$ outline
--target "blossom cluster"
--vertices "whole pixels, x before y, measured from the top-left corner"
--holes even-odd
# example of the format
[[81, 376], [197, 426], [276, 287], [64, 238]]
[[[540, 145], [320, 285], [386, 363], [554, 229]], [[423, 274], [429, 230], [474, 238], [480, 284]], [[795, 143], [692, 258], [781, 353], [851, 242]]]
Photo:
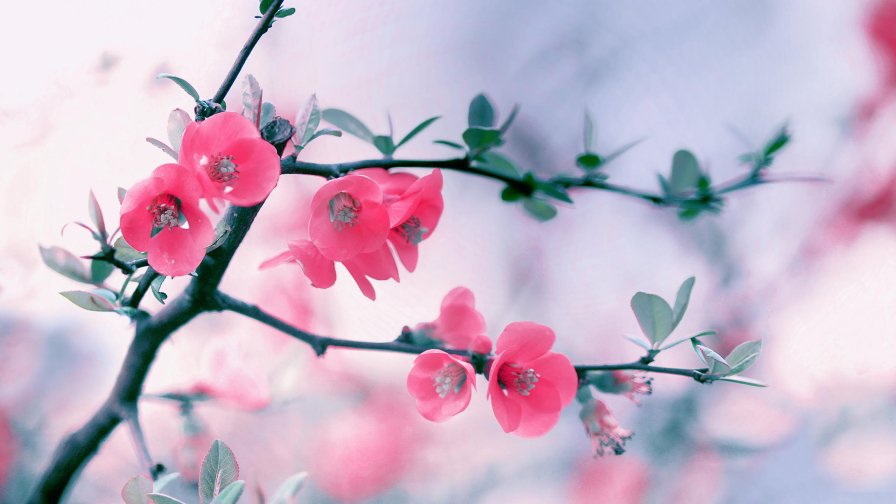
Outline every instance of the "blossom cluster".
[[392, 173], [380, 168], [355, 170], [346, 176], [326, 182], [314, 195], [311, 202], [311, 215], [308, 226], [309, 238], [287, 242], [288, 249], [263, 263], [261, 267], [266, 268], [285, 263], [297, 262], [314, 287], [329, 288], [336, 282], [336, 262], [342, 263], [366, 297], [374, 301], [376, 294], [370, 279], [399, 281], [399, 274], [392, 249], [407, 271], [414, 272], [418, 261], [418, 245], [433, 233], [441, 216], [444, 204], [441, 193], [443, 181], [441, 172], [437, 169], [422, 177], [407, 173]]
[[280, 159], [275, 147], [263, 139], [253, 123], [238, 113], [222, 112], [200, 122], [188, 122], [181, 134], [177, 162], [158, 166], [148, 178], [136, 184], [127, 191], [121, 206], [121, 234], [131, 247], [147, 254], [149, 265], [162, 275], [177, 276], [191, 274], [199, 264], [216, 237], [210, 220], [199, 204], [203, 199], [213, 211], [218, 211], [223, 201], [238, 206], [253, 206], [265, 200], [277, 183], [280, 175]]
[[418, 411], [427, 419], [438, 422], [446, 420], [464, 410], [470, 402], [476, 375], [471, 359], [484, 358], [488, 387], [487, 395], [498, 423], [504, 431], [524, 437], [540, 436], [549, 431], [558, 421], [561, 410], [574, 399], [578, 385], [578, 378], [574, 367], [565, 355], [551, 351], [556, 336], [549, 327], [532, 322], [515, 322], [508, 324], [497, 339], [494, 356], [490, 355], [492, 344], [486, 333], [484, 317], [475, 309], [473, 293], [460, 286], [448, 293], [442, 304], [440, 315], [434, 322], [419, 325], [415, 332], [442, 344], [447, 349], [467, 351], [472, 357], [452, 354], [440, 349], [428, 350], [417, 357], [407, 379], [408, 392], [416, 399]]

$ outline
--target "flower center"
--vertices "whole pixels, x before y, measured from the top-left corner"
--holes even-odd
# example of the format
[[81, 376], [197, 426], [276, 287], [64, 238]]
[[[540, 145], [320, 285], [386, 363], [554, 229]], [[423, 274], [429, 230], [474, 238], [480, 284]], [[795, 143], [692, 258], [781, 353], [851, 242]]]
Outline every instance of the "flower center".
[[529, 396], [539, 380], [540, 376], [533, 368], [524, 369], [517, 365], [513, 364], [504, 364], [501, 368], [498, 374], [499, 383], [506, 388], [512, 388], [518, 393], [523, 396]]
[[443, 400], [449, 392], [459, 393], [463, 386], [466, 380], [466, 374], [461, 366], [455, 363], [449, 363], [439, 370], [434, 379], [433, 385], [436, 392]]
[[153, 216], [153, 226], [151, 236], [155, 236], [159, 232], [166, 228], [172, 228], [181, 226], [187, 221], [181, 210], [181, 201], [168, 193], [155, 197], [147, 209]]
[[345, 192], [339, 192], [328, 202], [330, 220], [336, 230], [340, 231], [346, 226], [352, 227], [356, 222], [362, 207], [361, 202], [355, 199], [349, 194]]
[[415, 216], [411, 216], [408, 220], [398, 226], [397, 231], [409, 244], [416, 245], [422, 241], [425, 234], [430, 230], [422, 225], [420, 219]]
[[239, 172], [237, 169], [238, 165], [233, 162], [233, 156], [226, 156], [219, 154], [212, 159], [212, 162], [206, 165], [206, 170], [209, 177], [212, 181], [219, 183], [226, 183], [238, 178]]

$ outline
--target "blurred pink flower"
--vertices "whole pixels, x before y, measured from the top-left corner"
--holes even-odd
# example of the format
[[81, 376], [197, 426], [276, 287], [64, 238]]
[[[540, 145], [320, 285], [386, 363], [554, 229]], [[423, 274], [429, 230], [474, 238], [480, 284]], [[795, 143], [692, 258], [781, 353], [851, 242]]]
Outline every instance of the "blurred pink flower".
[[592, 504], [596, 503], [619, 504], [643, 504], [646, 500], [649, 483], [648, 465], [640, 459], [633, 455], [609, 459], [586, 459], [577, 464], [578, 468], [571, 478], [570, 485], [570, 504]]
[[418, 244], [430, 236], [436, 227], [444, 208], [444, 203], [441, 193], [443, 182], [441, 171], [437, 169], [420, 178], [408, 173], [391, 173], [379, 168], [371, 168], [355, 172], [369, 177], [378, 183], [384, 191], [384, 202], [388, 210], [391, 228], [388, 237], [402, 263], [409, 272], [413, 272], [416, 267], [418, 259]]
[[195, 394], [204, 394], [221, 402], [237, 408], [248, 410], [257, 410], [268, 406], [270, 402], [270, 394], [268, 381], [254, 368], [246, 364], [235, 346], [225, 343], [220, 339], [205, 348], [200, 366], [200, 377], [188, 392]]
[[208, 431], [198, 425], [190, 424], [191, 420], [187, 420], [188, 424], [184, 430], [183, 436], [174, 447], [174, 460], [176, 470], [185, 481], [192, 482], [198, 482], [200, 475], [201, 465], [215, 438]]
[[625, 442], [632, 437], [633, 433], [620, 427], [618, 422], [604, 402], [594, 399], [584, 403], [580, 412], [580, 417], [584, 425], [586, 432], [592, 443], [596, 456], [603, 456], [611, 449], [617, 456], [625, 451], [624, 446]]
[[577, 389], [577, 376], [574, 368], [566, 356], [550, 351], [555, 339], [555, 333], [548, 327], [530, 322], [514, 322], [507, 326], [497, 340], [496, 357], [490, 367], [488, 392], [496, 418], [504, 431], [526, 437], [542, 436], [553, 427], [559, 418], [561, 410], [573, 400]]
[[121, 206], [121, 233], [128, 244], [138, 251], [147, 252], [149, 264], [163, 276], [180, 276], [193, 272], [205, 256], [206, 248], [213, 242], [215, 234], [212, 225], [199, 207], [200, 187], [190, 172], [179, 164], [164, 164], [155, 169], [149, 178], [135, 184], [126, 194]]
[[383, 192], [378, 184], [366, 176], [351, 174], [344, 177], [329, 181], [316, 192], [311, 203], [311, 217], [309, 223], [309, 235], [311, 241], [323, 256], [332, 261], [346, 261], [361, 253], [374, 252], [383, 246], [389, 232], [389, 216], [383, 202]]
[[639, 395], [652, 395], [652, 378], [647, 377], [645, 373], [616, 370], [610, 373], [614, 383], [615, 389], [615, 393], [622, 394], [636, 404], [640, 404]]
[[17, 449], [17, 439], [13, 431], [5, 412], [0, 409], [0, 489], [2, 489], [4, 481], [8, 478], [15, 461]]
[[424, 418], [437, 422], [444, 421], [466, 409], [469, 404], [476, 377], [473, 367], [467, 362], [440, 350], [433, 349], [424, 352], [415, 358], [413, 366], [407, 377], [407, 390], [416, 400], [416, 407]]
[[[319, 288], [328, 288], [335, 284], [336, 278], [335, 261], [328, 259], [310, 240], [299, 240], [288, 243], [289, 249], [262, 263], [259, 268], [264, 269], [285, 263], [298, 262], [307, 278], [311, 280], [312, 286]], [[384, 242], [379, 248], [367, 253], [358, 253], [351, 258], [341, 261], [355, 281], [365, 296], [372, 300], [376, 298], [375, 290], [368, 278], [380, 280], [392, 279], [399, 281], [398, 271], [393, 256]]]
[[413, 417], [408, 410], [401, 407], [389, 394], [368, 400], [359, 406], [327, 419], [326, 423], [314, 433], [311, 453], [315, 454], [310, 469], [310, 476], [323, 491], [338, 501], [353, 502], [365, 500], [393, 487], [400, 480], [411, 465], [415, 454], [420, 445]]
[[238, 206], [252, 206], [266, 199], [277, 184], [280, 174], [280, 159], [274, 147], [263, 139], [253, 123], [240, 114], [233, 112], [224, 112], [211, 116], [200, 123], [190, 122], [184, 132], [178, 162], [194, 171], [201, 185], [203, 194], [213, 209], [217, 209], [217, 200], [226, 200]]
[[427, 337], [443, 342], [447, 347], [463, 350], [468, 350], [482, 354], [490, 354], [492, 343], [486, 332], [486, 325], [484, 317], [475, 307], [475, 296], [467, 287], [456, 287], [447, 293], [441, 304], [439, 317], [432, 322], [417, 325], [416, 330], [424, 332]]

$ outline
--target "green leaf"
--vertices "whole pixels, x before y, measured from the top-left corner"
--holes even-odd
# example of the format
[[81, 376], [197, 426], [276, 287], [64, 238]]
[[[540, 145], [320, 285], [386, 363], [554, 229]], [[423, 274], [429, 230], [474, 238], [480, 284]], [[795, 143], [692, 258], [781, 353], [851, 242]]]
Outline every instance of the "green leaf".
[[276, 110], [274, 105], [269, 102], [264, 102], [261, 107], [261, 111], [259, 119], [259, 129], [262, 129], [266, 125], [273, 120], [276, 114]]
[[583, 131], [584, 143], [584, 150], [587, 152], [591, 152], [593, 146], [594, 128], [592, 119], [589, 112], [586, 109], [585, 114], [584, 127]]
[[117, 192], [117, 196], [120, 204], [123, 203], [127, 193], [127, 190], [123, 188], [119, 187], [118, 186]]
[[146, 254], [142, 252], [139, 252], [134, 249], [125, 241], [123, 237], [118, 237], [113, 244], [115, 251], [115, 255], [116, 259], [126, 262], [130, 262], [145, 258]]
[[313, 140], [321, 136], [326, 136], [324, 135], [330, 136], [341, 137], [343, 132], [335, 129], [324, 128], [315, 132], [305, 143], [305, 145], [309, 144]]
[[792, 137], [789, 132], [786, 123], [779, 130], [771, 140], [766, 144], [763, 153], [767, 158], [771, 156], [788, 144]]
[[192, 97], [196, 102], [200, 102], [200, 98], [199, 94], [193, 86], [188, 82], [182, 78], [171, 74], [166, 73], [162, 73], [157, 76], [158, 79], [165, 78], [169, 79], [174, 82]]
[[395, 150], [395, 146], [393, 141], [391, 137], [383, 135], [378, 135], [373, 138], [373, 145], [385, 156], [391, 156]]
[[323, 119], [339, 128], [345, 132], [357, 137], [369, 143], [373, 143], [374, 135], [361, 121], [349, 113], [339, 109], [331, 108], [323, 110], [322, 115]]
[[757, 387], [767, 387], [768, 385], [760, 381], [745, 377], [737, 376], [727, 376], [718, 378], [718, 380], [725, 381], [747, 385]]
[[256, 128], [260, 128], [261, 109], [263, 100], [263, 92], [256, 78], [252, 74], [247, 74], [244, 80], [243, 86], [242, 101], [243, 106], [242, 115], [252, 122]]
[[517, 201], [524, 197], [525, 195], [513, 187], [507, 186], [502, 190], [501, 195], [501, 200], [508, 202], [512, 202]]
[[280, 485], [271, 499], [267, 504], [295, 504], [293, 498], [298, 495], [304, 485], [307, 476], [307, 472], [301, 472], [289, 477]]
[[590, 152], [586, 152], [576, 157], [576, 164], [581, 168], [587, 171], [597, 169], [603, 162], [601, 158], [598, 154]]
[[464, 150], [464, 147], [460, 144], [453, 142], [445, 140], [435, 140], [433, 143], [447, 146], [455, 149]]
[[137, 476], [128, 480], [122, 489], [121, 494], [123, 500], [125, 504], [148, 504], [146, 495], [152, 491], [152, 482], [150, 479], [143, 476]]
[[94, 259], [95, 260], [91, 260], [91, 284], [100, 285], [111, 275], [115, 268], [112, 264], [106, 261]]
[[625, 335], [623, 337], [640, 347], [648, 351], [652, 349], [650, 343], [643, 340], [643, 339], [631, 336]]
[[551, 203], [538, 199], [528, 198], [523, 201], [523, 208], [532, 216], [541, 221], [547, 221], [553, 218], [557, 215], [557, 210]]
[[162, 284], [167, 277], [160, 275], [153, 280], [150, 285], [152, 293], [157, 300], [163, 305], [168, 297], [166, 293], [161, 292], [161, 288]]
[[732, 350], [726, 358], [731, 368], [730, 374], [738, 374], [746, 370], [753, 364], [760, 354], [762, 345], [760, 340], [754, 340], [745, 342], [739, 345]]
[[173, 497], [164, 494], [156, 493], [150, 493], [147, 497], [151, 498], [154, 504], [185, 504], [181, 501]]
[[173, 110], [169, 115], [167, 126], [167, 134], [172, 150], [179, 153], [184, 131], [189, 123], [193, 122], [192, 118], [185, 111], [178, 108]]
[[396, 148], [400, 147], [406, 143], [429, 126], [441, 117], [439, 116], [434, 116], [420, 123], [401, 139], [397, 145]]
[[506, 133], [518, 113], [520, 107], [518, 105], [514, 105], [511, 112], [507, 118], [499, 128], [502, 135]]
[[667, 350], [680, 344], [689, 341], [698, 341], [694, 344], [699, 344], [698, 338], [703, 337], [715, 336], [717, 334], [716, 331], [708, 330], [710, 331], [704, 331], [692, 336], [682, 339], [676, 341], [663, 346], [658, 350]]
[[677, 293], [673, 311], [673, 330], [681, 321], [688, 307], [690, 297], [695, 281], [695, 277], [692, 276], [686, 279], [681, 285]]
[[463, 132], [462, 138], [471, 151], [480, 150], [484, 150], [501, 144], [501, 135], [500, 131], [493, 129], [484, 129], [476, 127], [470, 127]]
[[59, 293], [64, 297], [76, 305], [86, 310], [90, 311], [107, 312], [116, 310], [116, 305], [105, 296], [101, 295], [97, 292], [79, 291], [65, 291]]
[[494, 109], [488, 98], [483, 94], [478, 94], [470, 103], [468, 115], [468, 124], [470, 128], [478, 127], [481, 128], [492, 128], [495, 124], [496, 117]]
[[541, 182], [536, 184], [537, 190], [550, 197], [568, 203], [573, 203], [573, 201], [570, 197], [565, 187], [560, 185], [548, 182]]
[[102, 211], [100, 206], [92, 190], [89, 191], [88, 208], [89, 215], [91, 220], [99, 233], [103, 238], [104, 241], [107, 236], [107, 232]]
[[153, 483], [152, 492], [160, 492], [172, 481], [180, 476], [179, 472], [173, 472], [160, 477]]
[[321, 113], [318, 100], [315, 93], [309, 99], [298, 114], [295, 121], [295, 126], [296, 132], [295, 137], [295, 141], [298, 145], [303, 146], [309, 142], [319, 126], [321, 118]]
[[283, 9], [280, 9], [275, 15], [275, 17], [280, 18], [284, 18], [289, 16], [295, 13], [297, 9], [293, 8], [287, 8]]
[[212, 500], [210, 504], [235, 504], [243, 493], [245, 482], [241, 480], [232, 482], [228, 485]]
[[92, 283], [92, 277], [83, 263], [73, 254], [62, 248], [53, 246], [44, 248], [46, 247], [39, 246], [40, 252], [43, 262], [51, 269], [75, 281], [86, 283]]
[[696, 188], [701, 175], [699, 165], [695, 156], [690, 152], [686, 150], [679, 150], [673, 155], [672, 167], [670, 177], [668, 182], [669, 188], [669, 192], [673, 194], [682, 194], [693, 190]]
[[273, 3], [274, 0], [261, 0], [259, 6], [259, 10], [262, 15], [264, 15]]
[[150, 137], [146, 137], [145, 140], [152, 145], [157, 148], [161, 150], [175, 160], [179, 159], [178, 158], [178, 153], [166, 144], [160, 140]]
[[485, 170], [504, 178], [518, 179], [521, 175], [514, 163], [507, 157], [495, 152], [486, 152], [479, 155], [480, 161], [475, 164], [477, 168]]
[[632, 148], [644, 141], [646, 139], [639, 139], [624, 145], [618, 149], [604, 156], [601, 164], [606, 165]]
[[673, 313], [667, 302], [662, 298], [656, 295], [642, 292], [638, 292], [631, 298], [631, 307], [644, 334], [653, 344], [654, 348], [658, 347], [668, 336], [672, 330]]
[[723, 376], [730, 373], [730, 367], [727, 361], [717, 353], [711, 349], [702, 345], [694, 345], [698, 356], [708, 368], [708, 373], [710, 374]]
[[209, 504], [215, 496], [219, 495], [224, 488], [236, 481], [239, 475], [239, 468], [233, 453], [225, 443], [219, 440], [215, 440], [203, 461], [200, 472], [199, 491], [201, 504]]

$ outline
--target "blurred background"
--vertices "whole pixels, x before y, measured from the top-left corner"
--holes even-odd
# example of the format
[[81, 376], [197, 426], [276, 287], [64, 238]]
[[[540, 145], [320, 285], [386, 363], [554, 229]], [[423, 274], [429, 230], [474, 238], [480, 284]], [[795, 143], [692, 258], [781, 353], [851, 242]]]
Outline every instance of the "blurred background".
[[[225, 278], [223, 288], [309, 330], [338, 337], [387, 341], [405, 326], [435, 319], [442, 296], [458, 284], [472, 289], [494, 339], [508, 322], [533, 319], [558, 332], [556, 348], [577, 363], [614, 363], [635, 360], [642, 351], [621, 337], [639, 333], [628, 299], [638, 289], [671, 298], [682, 280], [696, 274], [694, 295], [677, 337], [715, 328], [720, 335], [705, 342], [723, 352], [746, 340], [762, 338], [763, 354], [748, 375], [771, 384], [765, 390], [721, 382], [707, 387], [681, 377], [656, 376], [653, 393], [639, 408], [618, 395], [603, 397], [623, 426], [636, 431], [624, 455], [595, 459], [573, 405], [549, 434], [534, 440], [503, 434], [485, 400], [483, 379], [468, 411], [441, 425], [420, 418], [404, 385], [412, 357], [334, 349], [318, 360], [307, 347], [252, 321], [229, 315], [205, 315], [171, 337], [159, 354], [144, 390], [149, 394], [209, 389], [216, 398], [187, 408], [149, 395], [139, 406], [152, 458], [185, 475], [167, 489], [186, 500], [196, 493], [188, 481], [213, 438], [232, 446], [249, 487], [270, 495], [284, 478], [303, 469], [311, 474], [299, 502], [876, 503], [896, 500], [896, 164], [896, 1], [817, 2], [812, 0], [660, 1], [381, 1], [285, 2], [298, 13], [274, 24], [246, 65], [283, 116], [291, 119], [313, 92], [325, 107], [346, 108], [380, 134], [388, 130], [387, 112], [400, 134], [433, 114], [444, 117], [402, 150], [402, 157], [439, 158], [455, 154], [431, 140], [460, 138], [471, 97], [486, 91], [505, 116], [516, 102], [522, 107], [503, 152], [538, 174], [574, 173], [585, 108], [595, 118], [598, 153], [641, 139], [645, 141], [606, 168], [615, 182], [652, 190], [677, 148], [690, 148], [718, 182], [743, 173], [736, 156], [760, 146], [785, 121], [795, 134], [771, 173], [822, 175], [829, 183], [775, 184], [733, 194], [721, 214], [681, 223], [675, 213], [607, 192], [579, 192], [554, 220], [541, 224], [499, 199], [499, 183], [446, 172], [444, 216], [435, 235], [422, 244], [418, 270], [395, 283], [378, 282], [376, 302], [366, 300], [343, 270], [332, 290], [314, 290], [296, 266], [258, 272], [258, 264], [302, 234], [310, 196], [322, 180], [298, 176], [282, 178]], [[190, 97], [157, 73], [172, 72], [192, 82], [205, 97], [213, 94], [256, 21], [257, 1], [5, 3], [0, 9], [0, 45], [5, 67], [0, 109], [0, 501], [21, 502], [62, 436], [87, 420], [108, 394], [132, 333], [125, 316], [79, 310], [57, 293], [78, 286], [42, 265], [37, 245], [59, 245], [82, 255], [94, 252], [87, 232], [64, 223], [87, 220], [87, 193], [94, 190], [110, 222], [117, 222], [116, 187], [129, 187], [168, 158], [143, 138], [164, 138], [169, 110], [192, 107]], [[126, 429], [118, 428], [79, 476], [68, 502], [118, 502], [121, 485], [141, 470]], [[323, 137], [301, 154], [306, 161], [335, 162], [377, 157], [375, 149], [352, 137]], [[691, 349], [683, 345], [660, 355], [659, 366], [701, 367]], [[170, 296], [185, 285], [182, 279], [165, 283]], [[240, 103], [238, 85], [226, 101]]]

